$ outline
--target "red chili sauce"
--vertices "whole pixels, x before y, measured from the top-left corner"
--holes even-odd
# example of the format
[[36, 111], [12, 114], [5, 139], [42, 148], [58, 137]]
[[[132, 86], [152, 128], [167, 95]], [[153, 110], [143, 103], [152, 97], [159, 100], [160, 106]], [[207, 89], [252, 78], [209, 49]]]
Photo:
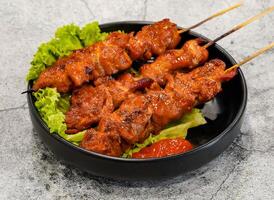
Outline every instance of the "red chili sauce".
[[177, 139], [164, 139], [157, 142], [149, 146], [142, 149], [138, 152], [132, 154], [132, 158], [156, 158], [163, 157], [176, 154], [182, 153], [190, 150], [194, 148], [193, 147], [192, 144], [188, 141], [184, 139], [180, 138], [175, 138]]

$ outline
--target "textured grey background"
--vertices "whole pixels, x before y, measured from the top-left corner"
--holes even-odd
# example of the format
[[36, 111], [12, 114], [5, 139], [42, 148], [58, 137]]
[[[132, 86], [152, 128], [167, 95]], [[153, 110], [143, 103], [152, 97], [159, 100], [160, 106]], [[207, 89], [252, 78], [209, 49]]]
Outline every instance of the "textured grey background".
[[[41, 42], [49, 40], [57, 26], [73, 22], [82, 25], [96, 19], [101, 23], [120, 20], [159, 20], [166, 17], [170, 18], [181, 26], [188, 26], [223, 8], [227, 7], [237, 1], [175, 0], [166, 1], [160, 0], [115, 0], [111, 1], [93, 0], [71, 1], [67, 0], [32, 0], [28, 1], [18, 0], [0, 0], [0, 71], [0, 199], [143, 199], [255, 199], [274, 199], [274, 108], [273, 104], [274, 94], [274, 65], [273, 50], [246, 65], [243, 69], [248, 84], [249, 96], [245, 120], [242, 129], [242, 133], [224, 153], [212, 162], [197, 170], [164, 182], [127, 182], [108, 180], [92, 176], [65, 165], [56, 160], [52, 153], [48, 151], [39, 139], [30, 122], [25, 96], [19, 93], [26, 89], [24, 79], [33, 55]], [[274, 13], [218, 42], [224, 47], [238, 60], [251, 53], [274, 40]], [[262, 10], [274, 4], [274, 0], [245, 0], [245, 6], [198, 28], [197, 31], [212, 38], [217, 36], [234, 25]]]

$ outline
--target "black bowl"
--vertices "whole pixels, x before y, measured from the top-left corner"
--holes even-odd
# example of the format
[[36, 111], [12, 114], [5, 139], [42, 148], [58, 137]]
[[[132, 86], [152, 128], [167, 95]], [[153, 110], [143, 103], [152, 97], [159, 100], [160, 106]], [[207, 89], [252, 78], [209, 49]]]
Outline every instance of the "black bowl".
[[[57, 157], [74, 166], [95, 175], [117, 179], [146, 180], [169, 178], [199, 167], [210, 161], [220, 154], [229, 146], [240, 131], [246, 105], [247, 97], [247, 93], [246, 82], [240, 69], [238, 75], [230, 81], [223, 85], [223, 91], [214, 99], [201, 107], [207, 119], [207, 124], [190, 130], [188, 134], [188, 139], [198, 146], [191, 151], [181, 154], [163, 158], [143, 159], [129, 159], [112, 157], [85, 150], [63, 139], [56, 134], [50, 134], [49, 129], [43, 121], [34, 105], [35, 100], [31, 94], [27, 95], [28, 102], [31, 119], [34, 127], [43, 141], [54, 153]], [[139, 31], [143, 25], [151, 24], [151, 22], [136, 21], [132, 22], [116, 22], [104, 24], [100, 26], [102, 30], [107, 32], [119, 30], [123, 30], [126, 32], [135, 31]], [[221, 58], [229, 67], [236, 63], [235, 61], [223, 48], [216, 44], [209, 48], [210, 58]], [[186, 40], [199, 37], [209, 40], [201, 35], [191, 31], [184, 34], [180, 47]], [[27, 87], [31, 89], [31, 82]]]

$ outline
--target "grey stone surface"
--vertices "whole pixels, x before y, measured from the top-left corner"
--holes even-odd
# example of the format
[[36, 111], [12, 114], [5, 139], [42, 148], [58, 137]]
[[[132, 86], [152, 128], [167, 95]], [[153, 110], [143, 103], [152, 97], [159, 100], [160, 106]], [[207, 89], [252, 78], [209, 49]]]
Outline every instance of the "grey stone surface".
[[[134, 0], [117, 1], [85, 0], [77, 1], [61, 0], [57, 1], [17, 0], [10, 1], [0, 0], [0, 56], [0, 191], [0, 199], [166, 199], [265, 199], [274, 199], [274, 108], [273, 104], [274, 94], [274, 61], [273, 50], [246, 65], [243, 69], [248, 84], [249, 96], [245, 120], [242, 129], [242, 133], [226, 151], [210, 163], [197, 170], [164, 182], [132, 182], [116, 181], [92, 176], [67, 166], [56, 159], [52, 153], [43, 145], [32, 128], [28, 113], [25, 96], [19, 94], [26, 88], [24, 80], [31, 58], [40, 42], [48, 40], [58, 26], [72, 22], [81, 25], [95, 19], [102, 23], [121, 20], [158, 20], [166, 17], [170, 18], [181, 26], [188, 26], [202, 19], [212, 13], [238, 1], [169, 0], [171, 1], [153, 0], [138, 1]], [[238, 60], [274, 40], [274, 12], [259, 21], [252, 24], [218, 43], [224, 47]], [[253, 15], [261, 10], [274, 4], [274, 0], [245, 0], [245, 6], [196, 29], [211, 38], [215, 37], [236, 24]]]

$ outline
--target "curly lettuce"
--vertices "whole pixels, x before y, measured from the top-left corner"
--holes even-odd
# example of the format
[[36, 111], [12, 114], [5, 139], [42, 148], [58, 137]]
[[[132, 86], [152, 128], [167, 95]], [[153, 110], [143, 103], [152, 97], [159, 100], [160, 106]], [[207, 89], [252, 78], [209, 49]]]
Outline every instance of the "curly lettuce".
[[37, 79], [42, 71], [47, 67], [52, 65], [59, 57], [67, 56], [72, 53], [72, 51], [85, 47], [94, 43], [105, 39], [108, 33], [102, 33], [99, 27], [98, 22], [93, 22], [86, 25], [81, 29], [78, 25], [72, 24], [66, 25], [61, 27], [56, 30], [55, 35], [50, 41], [46, 43], [42, 43], [38, 48], [37, 52], [36, 52], [32, 61], [30, 69], [26, 77], [27, 82], [28, 81]]
[[138, 143], [134, 145], [134, 147], [128, 150], [124, 153], [122, 157], [129, 158], [131, 157], [133, 153], [139, 152], [142, 148], [146, 147], [163, 139], [168, 139], [181, 138], [185, 139], [186, 138], [188, 129], [202, 125], [206, 123], [206, 121], [201, 112], [199, 109], [194, 108], [192, 111], [185, 115], [179, 120], [175, 122], [168, 124], [165, 129], [164, 129], [157, 135], [152, 135], [152, 134], [142, 143]]
[[64, 113], [59, 109], [60, 99], [62, 99], [61, 95], [57, 91], [55, 88], [44, 88], [46, 89], [41, 89], [34, 93], [33, 94], [36, 99], [35, 105], [41, 116], [44, 121], [45, 121], [49, 128], [51, 133], [55, 132], [61, 135], [63, 135], [63, 134], [67, 128], [66, 124], [64, 123], [65, 117]]
[[62, 96], [57, 92], [56, 88], [46, 88], [44, 89], [39, 89], [37, 92], [33, 93], [33, 94], [36, 99], [35, 106], [39, 112], [42, 118], [47, 125], [50, 131], [50, 133], [56, 133], [58, 134], [65, 139], [77, 145], [83, 138], [84, 136], [85, 131], [83, 131], [73, 135], [69, 135], [64, 132], [68, 129], [65, 123], [65, 115], [64, 113], [69, 109], [70, 103], [70, 98], [68, 95]]
[[79, 36], [81, 40], [84, 45], [84, 46], [88, 46], [98, 41], [102, 41], [105, 40], [108, 34], [103, 32], [102, 34], [101, 31], [99, 27], [99, 25], [97, 21], [87, 24], [82, 28]]

